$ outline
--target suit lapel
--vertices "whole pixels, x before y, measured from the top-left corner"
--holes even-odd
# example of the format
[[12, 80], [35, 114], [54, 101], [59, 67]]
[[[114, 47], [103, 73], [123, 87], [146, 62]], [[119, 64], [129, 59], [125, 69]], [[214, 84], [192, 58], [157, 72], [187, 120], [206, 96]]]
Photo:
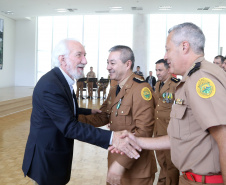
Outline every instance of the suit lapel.
[[52, 69], [55, 73], [61, 83], [64, 88], [64, 90], [67, 95], [67, 97], [70, 103], [71, 108], [74, 112], [74, 108], [72, 96], [70, 88], [64, 76], [58, 67], [56, 67]]

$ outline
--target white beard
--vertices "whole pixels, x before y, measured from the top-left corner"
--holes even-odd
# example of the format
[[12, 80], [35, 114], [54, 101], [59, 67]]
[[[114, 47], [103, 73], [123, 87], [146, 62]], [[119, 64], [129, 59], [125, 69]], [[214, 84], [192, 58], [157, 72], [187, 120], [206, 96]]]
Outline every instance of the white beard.
[[75, 69], [72, 69], [72, 67], [71, 63], [67, 60], [66, 61], [67, 65], [66, 69], [70, 75], [71, 76], [75, 79], [78, 79], [83, 77], [84, 76], [84, 72], [81, 72], [80, 74], [77, 72], [78, 68], [77, 70], [78, 65]]

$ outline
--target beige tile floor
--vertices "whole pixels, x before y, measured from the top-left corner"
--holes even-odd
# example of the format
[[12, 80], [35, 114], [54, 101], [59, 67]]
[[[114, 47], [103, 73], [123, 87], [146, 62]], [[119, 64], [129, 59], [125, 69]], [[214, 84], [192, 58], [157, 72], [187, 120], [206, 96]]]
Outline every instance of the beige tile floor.
[[[30, 117], [31, 110], [28, 110], [21, 112], [0, 118], [0, 185], [33, 185], [32, 181], [28, 178], [24, 178], [21, 168], [22, 164], [24, 151], [29, 131], [30, 123], [29, 121]], [[71, 179], [68, 185], [104, 185], [106, 180], [107, 168], [107, 151], [101, 148], [97, 147], [77, 141], [75, 141], [74, 148], [74, 157], [72, 166], [72, 170]], [[94, 108], [98, 108], [102, 104], [103, 100], [83, 100], [79, 101], [80, 106], [85, 107]]]

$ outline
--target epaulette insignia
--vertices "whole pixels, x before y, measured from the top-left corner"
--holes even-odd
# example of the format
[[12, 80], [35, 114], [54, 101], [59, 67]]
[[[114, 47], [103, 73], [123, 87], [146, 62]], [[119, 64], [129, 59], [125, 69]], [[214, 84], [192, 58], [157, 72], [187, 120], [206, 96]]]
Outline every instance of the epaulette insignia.
[[174, 78], [176, 77], [171, 77], [171, 81], [175, 82], [176, 83], [180, 82], [180, 79]]
[[195, 72], [200, 69], [201, 63], [202, 62], [198, 62], [194, 64], [188, 74], [188, 76], [190, 76]]
[[145, 80], [135, 77], [134, 76], [133, 80], [139, 83], [147, 82]]

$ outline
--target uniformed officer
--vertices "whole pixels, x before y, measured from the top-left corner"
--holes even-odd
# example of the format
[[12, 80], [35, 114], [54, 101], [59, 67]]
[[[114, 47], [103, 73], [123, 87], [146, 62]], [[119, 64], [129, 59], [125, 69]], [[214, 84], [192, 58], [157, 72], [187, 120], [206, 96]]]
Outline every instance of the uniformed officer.
[[103, 98], [106, 99], [106, 89], [108, 85], [108, 83], [104, 82], [106, 83], [100, 82], [102, 81], [100, 80], [104, 78], [102, 76], [101, 78], [97, 83], [98, 89], [98, 98], [100, 98], [100, 91], [103, 91]]
[[137, 69], [134, 73], [142, 77], [143, 77], [143, 72], [140, 71], [140, 66], [137, 66]]
[[[167, 135], [167, 128], [169, 123], [170, 117], [171, 108], [174, 101], [175, 95], [175, 90], [177, 85], [179, 81], [177, 78], [172, 77], [170, 73], [169, 72], [169, 66], [166, 60], [162, 59], [160, 59], [155, 63], [156, 65], [156, 74], [158, 78], [158, 82], [156, 84], [156, 88], [155, 93], [156, 95], [157, 105], [155, 109], [155, 119], [154, 136], [157, 137]], [[174, 165], [171, 160], [170, 150], [156, 150], [156, 154], [158, 162], [161, 168], [158, 180], [157, 185], [178, 185], [179, 179], [179, 171]]]
[[88, 97], [86, 98], [93, 98], [93, 82], [89, 81], [89, 78], [96, 78], [95, 72], [93, 72], [93, 67], [90, 67], [90, 72], [87, 73], [87, 77], [88, 91]]
[[[84, 100], [83, 93], [84, 82], [80, 80], [82, 78], [79, 79], [77, 81], [77, 88], [76, 95], [77, 99], [79, 96], [82, 100], [83, 98]], [[83, 77], [81, 77], [84, 78], [84, 74]]]
[[192, 23], [183, 23], [171, 28], [166, 42], [166, 52], [165, 57], [170, 67], [170, 72], [179, 75], [184, 76], [176, 89], [175, 98], [175, 103], [172, 108], [170, 122], [168, 128], [168, 135], [156, 138], [136, 138], [138, 144], [145, 149], [167, 149], [171, 148], [171, 159], [174, 164], [183, 174], [180, 178], [179, 185], [198, 185], [202, 184], [217, 185], [226, 185], [226, 162], [225, 158], [226, 154], [226, 112], [225, 108], [226, 102], [226, 75], [224, 71], [216, 65], [206, 61], [204, 58], [205, 37], [201, 29]]
[[[80, 116], [79, 119], [87, 123], [93, 124], [95, 126], [102, 126], [110, 123], [110, 130], [115, 131], [123, 130], [125, 129], [133, 133], [139, 137], [151, 137], [153, 133], [154, 121], [154, 101], [153, 92], [151, 86], [139, 76], [134, 74], [132, 71], [134, 64], [134, 55], [130, 47], [118, 45], [110, 49], [110, 53], [107, 61], [108, 63], [107, 68], [110, 74], [110, 78], [117, 81], [118, 85], [111, 88], [108, 96], [106, 100], [103, 104], [100, 109], [103, 112], [94, 116]], [[155, 172], [157, 171], [154, 151], [144, 150], [140, 154], [140, 158], [137, 160], [131, 159], [126, 156], [122, 156], [117, 154], [108, 153], [108, 182], [111, 184], [134, 185], [152, 185], [155, 177]]]

